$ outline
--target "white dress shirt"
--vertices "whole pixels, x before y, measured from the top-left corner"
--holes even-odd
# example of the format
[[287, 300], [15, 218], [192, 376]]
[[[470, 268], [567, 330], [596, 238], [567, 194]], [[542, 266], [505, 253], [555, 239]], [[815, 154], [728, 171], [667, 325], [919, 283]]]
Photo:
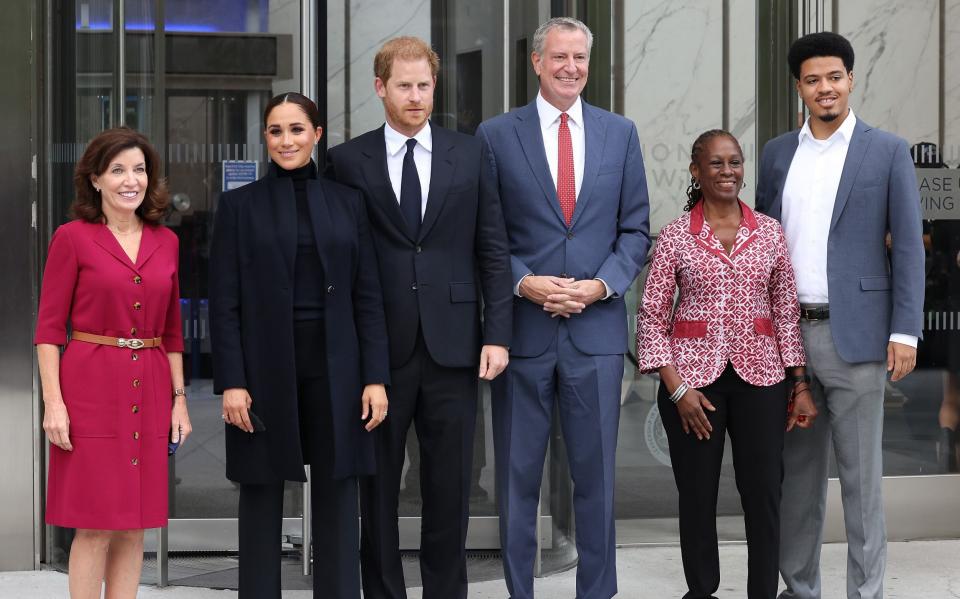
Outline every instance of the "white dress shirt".
[[[821, 140], [814, 138], [807, 119], [799, 134], [799, 142], [786, 178], [782, 198], [782, 223], [795, 275], [800, 304], [829, 304], [827, 268], [828, 240], [835, 201], [846, 157], [857, 119], [851, 109], [838, 129], [827, 139]], [[917, 337], [891, 333], [890, 340], [917, 347]]]
[[[561, 117], [562, 112], [543, 98], [542, 94], [538, 92], [536, 104], [547, 162], [554, 185], [556, 190], [558, 175], [559, 150], [558, 136]], [[574, 103], [566, 112], [568, 116], [567, 122], [571, 137], [571, 141], [574, 164], [576, 198], [579, 198], [582, 183], [585, 160], [585, 134], [581, 100], [579, 95]], [[614, 291], [601, 279], [594, 279], [599, 281], [604, 285], [605, 293], [604, 299], [611, 297]], [[534, 273], [530, 273], [520, 278], [514, 289], [515, 295], [520, 296], [520, 285], [525, 277]]]
[[[561, 111], [545, 100], [542, 95], [538, 92], [536, 103], [547, 161], [555, 189], [557, 184], [558, 170], [558, 136]], [[585, 157], [585, 138], [581, 100], [578, 96], [576, 101], [566, 112], [568, 116], [567, 122], [571, 137], [573, 154], [576, 196], [579, 197], [583, 176]]]
[[[391, 127], [389, 123], [385, 123], [384, 133], [388, 174], [396, 198], [399, 204], [401, 189], [403, 160], [407, 151], [406, 143], [409, 138]], [[431, 177], [432, 143], [432, 133], [429, 122], [413, 137], [417, 142], [414, 151], [414, 160], [419, 176], [422, 196], [421, 201], [421, 219], [425, 213]]]

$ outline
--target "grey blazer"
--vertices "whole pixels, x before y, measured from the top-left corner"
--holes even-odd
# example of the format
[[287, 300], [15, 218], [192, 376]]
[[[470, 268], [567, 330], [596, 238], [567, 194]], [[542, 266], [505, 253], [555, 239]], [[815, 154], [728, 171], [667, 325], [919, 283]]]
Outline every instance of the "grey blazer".
[[[831, 330], [835, 346], [841, 358], [850, 363], [885, 361], [887, 343], [892, 332], [921, 337], [925, 278], [919, 193], [913, 166], [906, 141], [890, 133], [872, 127], [858, 118], [844, 164], [835, 202], [828, 239], [827, 267]], [[756, 210], [780, 220], [784, 184], [799, 141], [799, 129], [769, 141], [762, 151], [756, 194]], [[889, 230], [892, 238], [892, 249], [886, 249], [885, 236]]]

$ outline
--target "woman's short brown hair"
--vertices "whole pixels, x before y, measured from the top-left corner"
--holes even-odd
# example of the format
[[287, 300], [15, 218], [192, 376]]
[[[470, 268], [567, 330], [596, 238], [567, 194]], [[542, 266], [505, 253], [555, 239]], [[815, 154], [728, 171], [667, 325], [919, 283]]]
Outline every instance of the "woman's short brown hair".
[[145, 221], [151, 223], [158, 223], [164, 218], [170, 201], [166, 182], [160, 175], [160, 158], [144, 135], [128, 127], [119, 127], [104, 131], [90, 141], [75, 168], [74, 177], [75, 198], [70, 209], [71, 217], [89, 222], [103, 222], [104, 218], [100, 194], [95, 190], [91, 181], [91, 176], [98, 176], [107, 171], [112, 160], [122, 151], [138, 147], [144, 154], [148, 184], [144, 200], [136, 210], [136, 214]]
[[413, 36], [402, 36], [388, 40], [377, 53], [374, 60], [374, 75], [385, 83], [389, 80], [394, 59], [400, 59], [414, 61], [426, 59], [431, 70], [432, 75], [435, 79], [439, 71], [439, 58], [427, 42]]

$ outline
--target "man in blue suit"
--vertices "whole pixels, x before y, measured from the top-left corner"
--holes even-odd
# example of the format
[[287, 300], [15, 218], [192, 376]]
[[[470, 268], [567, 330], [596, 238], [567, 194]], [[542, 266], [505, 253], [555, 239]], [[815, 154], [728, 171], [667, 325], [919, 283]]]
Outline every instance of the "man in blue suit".
[[484, 122], [477, 133], [484, 143], [485, 171], [480, 185], [489, 199], [502, 205], [510, 246], [514, 292], [513, 330], [509, 368], [494, 382], [492, 407], [501, 541], [506, 584], [512, 599], [532, 599], [538, 500], [545, 453], [556, 400], [575, 488], [574, 503], [579, 564], [576, 596], [580, 599], [608, 599], [616, 593], [614, 506], [614, 480], [621, 383], [628, 333], [623, 295], [640, 271], [649, 247], [648, 200], [644, 167], [636, 128], [631, 121], [584, 103], [579, 97], [587, 81], [592, 34], [582, 22], [569, 18], [555, 18], [541, 25], [534, 35], [532, 62], [541, 84], [537, 99], [526, 106]]
[[761, 156], [756, 207], [782, 222], [795, 271], [801, 308], [801, 326], [811, 380], [794, 381], [798, 385], [810, 384], [819, 415], [810, 429], [797, 429], [787, 435], [784, 452], [785, 477], [782, 490], [780, 570], [787, 587], [780, 598], [821, 598], [819, 563], [825, 506], [829, 447], [832, 440], [841, 485], [848, 550], [847, 597], [873, 599], [882, 597], [886, 541], [881, 491], [883, 406], [886, 372], [896, 382], [915, 368], [917, 339], [921, 336], [924, 287], [924, 260], [918, 187], [906, 141], [855, 118], [847, 103], [853, 87], [853, 50], [848, 40], [834, 33], [815, 33], [797, 39], [787, 56], [800, 95], [811, 115], [801, 130], [785, 134], [767, 143]]

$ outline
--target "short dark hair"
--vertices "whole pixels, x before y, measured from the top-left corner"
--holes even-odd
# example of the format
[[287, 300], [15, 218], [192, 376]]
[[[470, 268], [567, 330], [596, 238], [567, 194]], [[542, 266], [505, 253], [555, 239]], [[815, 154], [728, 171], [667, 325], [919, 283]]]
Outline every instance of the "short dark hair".
[[71, 217], [94, 223], [103, 222], [102, 198], [92, 185], [91, 176], [98, 176], [107, 171], [111, 162], [120, 152], [138, 147], [144, 155], [148, 183], [144, 200], [135, 212], [143, 220], [150, 223], [158, 223], [165, 217], [170, 201], [166, 181], [161, 177], [160, 158], [146, 137], [135, 130], [127, 127], [119, 127], [103, 131], [90, 141], [75, 168], [73, 179], [75, 191], [75, 198], [70, 209]]
[[322, 126], [320, 114], [317, 105], [307, 97], [297, 92], [287, 92], [273, 97], [266, 105], [263, 114], [263, 126], [266, 128], [269, 115], [276, 106], [285, 103], [293, 103], [300, 107], [308, 118], [314, 128]]
[[852, 71], [854, 64], [854, 51], [852, 46], [846, 38], [833, 32], [819, 32], [805, 35], [794, 42], [790, 47], [787, 58], [790, 70], [795, 79], [800, 80], [801, 64], [809, 58], [820, 57], [837, 57], [841, 59], [847, 72]]

